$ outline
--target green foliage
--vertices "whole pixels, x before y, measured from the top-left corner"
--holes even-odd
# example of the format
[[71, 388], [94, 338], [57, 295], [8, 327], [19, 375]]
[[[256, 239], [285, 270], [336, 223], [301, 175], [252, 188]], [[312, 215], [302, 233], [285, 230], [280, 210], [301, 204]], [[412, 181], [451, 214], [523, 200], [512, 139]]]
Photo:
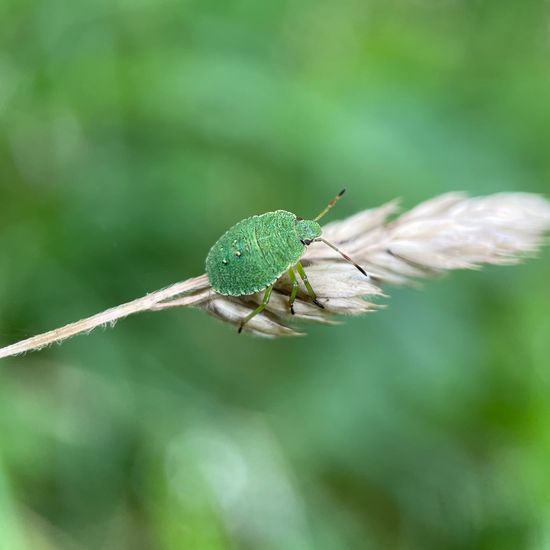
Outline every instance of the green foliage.
[[[307, 218], [344, 183], [350, 192], [333, 216], [340, 217], [401, 195], [407, 207], [447, 190], [484, 194], [504, 190], [547, 192], [550, 179], [550, 103], [548, 95], [549, 9], [547, 1], [357, 0], [120, 1], [2, 0], [0, 8], [0, 340], [6, 344], [93, 313], [202, 272], [209, 247], [227, 227], [252, 214], [284, 208]], [[421, 290], [393, 291], [388, 310], [335, 327], [311, 327], [307, 338], [269, 342], [242, 337], [198, 311], [170, 311], [131, 318], [110, 329], [25, 357], [0, 362], [0, 547], [18, 550], [42, 548], [322, 550], [543, 549], [550, 545], [550, 373], [550, 295], [548, 291], [549, 253], [521, 267], [454, 275]]]

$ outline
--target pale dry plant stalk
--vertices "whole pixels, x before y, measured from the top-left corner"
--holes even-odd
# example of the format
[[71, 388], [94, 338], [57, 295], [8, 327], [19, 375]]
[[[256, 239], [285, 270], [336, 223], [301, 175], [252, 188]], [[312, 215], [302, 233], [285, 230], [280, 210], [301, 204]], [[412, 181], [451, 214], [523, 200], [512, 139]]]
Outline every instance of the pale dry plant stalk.
[[[367, 279], [334, 251], [320, 243], [310, 245], [301, 261], [324, 309], [314, 305], [302, 286], [294, 305], [295, 315], [291, 317], [288, 304], [291, 286], [288, 276], [282, 276], [275, 285], [270, 301], [265, 311], [251, 320], [245, 327], [246, 332], [265, 337], [293, 336], [302, 335], [292, 325], [299, 320], [328, 324], [337, 322], [334, 317], [342, 315], [357, 315], [377, 310], [382, 307], [371, 300], [384, 296], [381, 287], [385, 285], [406, 285], [456, 269], [477, 269], [483, 264], [514, 264], [537, 251], [550, 227], [550, 202], [541, 196], [525, 193], [502, 193], [470, 199], [464, 193], [450, 193], [432, 199], [397, 217], [398, 203], [394, 201], [377, 208], [362, 211], [344, 220], [330, 223], [323, 227], [323, 237], [345, 251], [370, 273]], [[0, 358], [39, 349], [81, 333], [87, 333], [99, 326], [113, 324], [119, 319], [135, 313], [178, 307], [192, 307], [202, 309], [214, 316], [235, 326], [262, 301], [263, 293], [248, 296], [232, 297], [218, 295], [211, 289], [206, 274], [149, 294], [136, 300], [107, 310], [96, 315], [0, 349]]]

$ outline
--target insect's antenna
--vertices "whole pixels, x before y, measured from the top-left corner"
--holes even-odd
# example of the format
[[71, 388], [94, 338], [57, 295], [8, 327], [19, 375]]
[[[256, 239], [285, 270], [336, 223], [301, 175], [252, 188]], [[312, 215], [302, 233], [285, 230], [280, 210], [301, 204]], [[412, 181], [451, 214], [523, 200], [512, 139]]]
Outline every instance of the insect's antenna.
[[356, 267], [361, 273], [367, 277], [369, 277], [368, 273], [359, 265], [350, 258], [349, 256], [339, 249], [334, 245], [326, 240], [320, 237], [314, 240], [322, 242], [337, 252], [347, 261]]
[[344, 194], [346, 191], [346, 189], [342, 189], [335, 198], [331, 200], [326, 208], [315, 218], [314, 217], [314, 221], [318, 221], [320, 219], [326, 214], [329, 212], [329, 211], [338, 201]]

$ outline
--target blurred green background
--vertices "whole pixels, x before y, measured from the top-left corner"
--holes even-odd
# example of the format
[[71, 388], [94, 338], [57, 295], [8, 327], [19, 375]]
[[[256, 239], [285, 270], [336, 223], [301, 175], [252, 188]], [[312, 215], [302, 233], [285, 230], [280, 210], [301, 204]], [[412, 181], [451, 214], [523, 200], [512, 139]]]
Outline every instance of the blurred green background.
[[[345, 183], [349, 191], [331, 220], [402, 196], [405, 208], [452, 189], [481, 194], [510, 190], [548, 193], [550, 177], [550, 4], [545, 0], [237, 0], [0, 1], [0, 342], [3, 346], [201, 273], [208, 248], [229, 225], [251, 214], [284, 207], [303, 215], [316, 214]], [[38, 353], [2, 361], [0, 368], [0, 549], [78, 549], [131, 550], [550, 549], [550, 253], [546, 249], [539, 260], [517, 267], [456, 274], [416, 290], [391, 290], [388, 310], [335, 327], [309, 327], [306, 339], [267, 341], [245, 337], [197, 310], [144, 314]]]

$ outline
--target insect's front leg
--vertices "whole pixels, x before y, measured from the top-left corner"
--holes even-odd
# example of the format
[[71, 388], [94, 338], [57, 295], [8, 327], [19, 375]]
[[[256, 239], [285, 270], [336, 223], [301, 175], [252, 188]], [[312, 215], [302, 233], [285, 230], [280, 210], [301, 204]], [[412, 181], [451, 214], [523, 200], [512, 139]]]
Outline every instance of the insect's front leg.
[[312, 287], [310, 283], [302, 265], [299, 261], [295, 266], [300, 276], [303, 281], [308, 293], [311, 298], [313, 303], [322, 309], [325, 309], [323, 305], [317, 300], [317, 296]]

